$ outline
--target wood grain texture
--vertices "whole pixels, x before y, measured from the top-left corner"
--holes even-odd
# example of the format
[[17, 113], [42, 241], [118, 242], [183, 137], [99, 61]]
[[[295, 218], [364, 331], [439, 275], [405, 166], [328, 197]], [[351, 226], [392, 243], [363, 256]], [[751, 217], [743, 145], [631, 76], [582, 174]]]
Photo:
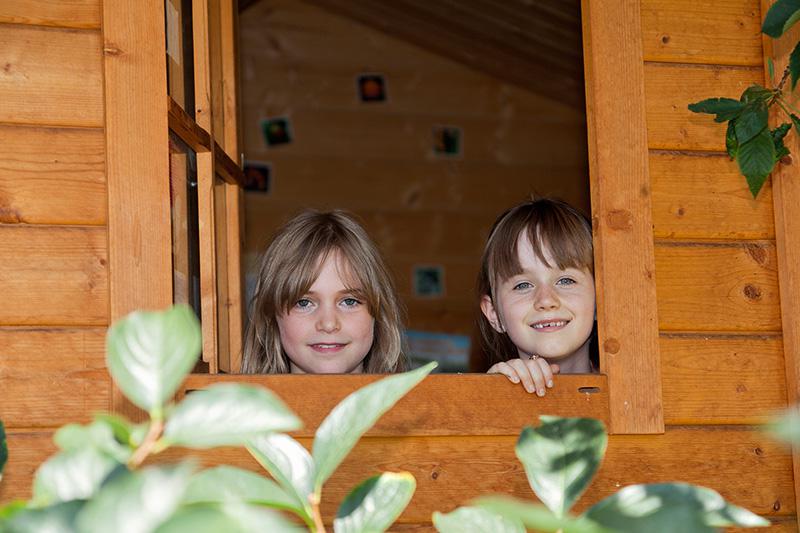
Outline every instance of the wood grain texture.
[[51, 428], [74, 422], [84, 423], [90, 420], [93, 413], [107, 410], [110, 397], [110, 380], [105, 368], [105, 330], [96, 328], [5, 328], [0, 328], [0, 380], [3, 384], [4, 401], [0, 403], [0, 418], [7, 428]]
[[[797, 316], [800, 311], [800, 245], [800, 222], [797, 218], [796, 211], [800, 201], [800, 185], [798, 179], [797, 157], [800, 152], [800, 143], [796, 134], [786, 141], [795, 161], [792, 165], [779, 165], [772, 176], [778, 275], [780, 294], [781, 321], [785, 358], [785, 372], [787, 388], [787, 401], [789, 405], [797, 405], [800, 400], [800, 327], [797, 322]], [[780, 39], [775, 40], [764, 38], [765, 65], [768, 57], [773, 59], [776, 72], [782, 72], [786, 67], [793, 49], [800, 38], [800, 29], [796, 25]], [[793, 457], [796, 502], [800, 509], [800, 446], [795, 445]], [[774, 126], [783, 121], [773, 112], [769, 125]], [[788, 94], [789, 102], [796, 106], [798, 102], [796, 95]], [[762, 11], [766, 12], [772, 1], [762, 0]]]
[[659, 341], [662, 360], [662, 374], [665, 420], [667, 424], [762, 424], [786, 405], [786, 381], [783, 372], [784, 358], [780, 336], [742, 336], [732, 335], [662, 334]]
[[0, 100], [3, 104], [0, 108], [0, 121], [4, 123], [99, 127], [103, 125], [103, 111], [101, 41], [100, 32], [15, 25], [3, 26], [0, 35]]
[[106, 230], [100, 227], [77, 227], [0, 225], [0, 280], [0, 293], [9, 305], [0, 306], [0, 325], [108, 325], [108, 278]]
[[212, 149], [210, 136], [207, 131], [200, 127], [172, 97], [168, 97], [169, 117], [169, 128], [196, 153], [211, 151]]
[[[626, 485], [680, 480], [713, 488], [734, 503], [766, 516], [791, 516], [795, 510], [790, 458], [788, 453], [758, 430], [747, 428], [670, 428], [662, 435], [611, 435], [607, 453], [598, 475], [575, 509], [579, 512]], [[447, 437], [363, 438], [323, 489], [323, 515], [331, 516], [342, 499], [359, 481], [379, 471], [408, 471], [417, 479], [417, 489], [411, 503], [400, 518], [400, 523], [417, 523], [429, 520], [434, 510], [447, 512], [482, 494], [498, 492], [529, 499], [533, 496], [522, 467], [514, 455], [515, 436], [457, 436]], [[224, 448], [195, 454], [206, 465], [227, 463], [258, 471], [263, 471], [247, 453], [237, 449]], [[183, 452], [169, 450], [158, 457], [159, 461], [172, 460]], [[300, 441], [309, 448], [312, 440], [305, 438]]]
[[657, 281], [659, 326], [662, 331], [776, 332], [781, 330], [780, 304], [775, 247], [770, 241], [742, 243], [693, 243], [660, 241], [656, 247], [656, 263], [655, 276]]
[[645, 60], [679, 63], [694, 63], [724, 65], [740, 65], [761, 67], [762, 59], [759, 0], [643, 0], [641, 4], [642, 22], [642, 39]]
[[772, 191], [769, 181], [763, 188], [758, 199], [754, 200], [736, 164], [723, 154], [706, 154], [653, 151], [650, 155], [650, 172], [652, 188], [653, 230], [655, 238], [705, 240], [745, 240], [774, 238], [773, 208], [771, 199]]
[[659, 63], [646, 63], [645, 68], [645, 81], [648, 141], [650, 148], [670, 150], [700, 150], [724, 152], [725, 125], [714, 122], [712, 115], [691, 113], [688, 109], [688, 104], [712, 97], [728, 97], [738, 99], [745, 88], [756, 83], [763, 84], [764, 76], [760, 67], [733, 67], [714, 65], [675, 65]]
[[84, 28], [99, 29], [101, 18], [101, 0], [4, 0], [0, 6], [0, 22], [31, 25], [53, 26], [68, 28]]
[[[653, 241], [644, 92], [645, 75], [643, 71], [639, 3], [582, 0], [582, 5], [590, 173], [594, 243], [597, 307], [602, 368], [609, 376], [611, 431], [615, 433], [659, 433], [663, 430], [656, 291], [654, 275]], [[622, 309], [637, 309], [635, 314], [624, 313]]]
[[[458, 375], [434, 374], [427, 378], [407, 395], [367, 433], [372, 436], [392, 437], [459, 435], [518, 435], [521, 428], [538, 420], [538, 415], [548, 413], [570, 416], [589, 416], [607, 421], [607, 390], [605, 377], [598, 375], [573, 375], [557, 377], [553, 388], [543, 398], [526, 393], [521, 386], [510, 383], [504, 376], [477, 374]], [[378, 380], [382, 376], [368, 375], [311, 376], [305, 375], [255, 375], [209, 376], [196, 374], [190, 376], [182, 388], [191, 390], [204, 387], [212, 383], [243, 382], [267, 387], [284, 400], [304, 422], [304, 428], [295, 434], [299, 436], [311, 436], [329, 411], [346, 396], [361, 387]], [[579, 392], [580, 387], [596, 387], [600, 391], [589, 393]]]
[[225, 366], [221, 365], [224, 371], [236, 373], [241, 370], [244, 325], [245, 321], [246, 304], [244, 290], [244, 279], [242, 258], [244, 234], [244, 197], [243, 190], [237, 186], [225, 184], [226, 214], [226, 242], [225, 259], [227, 263], [227, 298], [224, 304], [227, 313], [229, 329], [228, 342], [228, 360]]
[[102, 130], [33, 127], [0, 125], [0, 223], [104, 225], [106, 221], [105, 152], [104, 137]]
[[[166, 71], [164, 61], [164, 2], [156, 0], [133, 3], [123, 0], [104, 0], [103, 5], [103, 29], [106, 115], [105, 120], [109, 221], [108, 228], [110, 279], [110, 318], [115, 321], [135, 309], [162, 309], [169, 306], [173, 300], [172, 278], [170, 195], [169, 191], [168, 110]], [[113, 389], [111, 410], [139, 416], [124, 400], [118, 389]]]

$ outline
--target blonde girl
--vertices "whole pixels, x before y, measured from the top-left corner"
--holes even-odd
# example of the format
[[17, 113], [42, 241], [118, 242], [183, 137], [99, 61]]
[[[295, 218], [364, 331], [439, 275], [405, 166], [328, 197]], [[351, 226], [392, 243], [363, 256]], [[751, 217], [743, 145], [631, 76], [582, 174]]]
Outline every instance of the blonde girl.
[[479, 323], [485, 349], [494, 363], [488, 372], [505, 374], [512, 382], [523, 384], [527, 391], [543, 396], [547, 388], [553, 387], [553, 373], [589, 373], [595, 371], [596, 365], [592, 360], [595, 314], [595, 293], [591, 225], [585, 217], [566, 203], [551, 199], [539, 199], [518, 205], [502, 214], [495, 223], [484, 250], [478, 284], [481, 312]]
[[250, 321], [245, 335], [243, 373], [389, 373], [401, 371], [406, 367], [401, 347], [401, 312], [392, 279], [375, 245], [358, 222], [350, 215], [342, 211], [323, 212], [308, 210], [296, 216], [280, 229], [260, 259], [257, 284], [250, 310]]

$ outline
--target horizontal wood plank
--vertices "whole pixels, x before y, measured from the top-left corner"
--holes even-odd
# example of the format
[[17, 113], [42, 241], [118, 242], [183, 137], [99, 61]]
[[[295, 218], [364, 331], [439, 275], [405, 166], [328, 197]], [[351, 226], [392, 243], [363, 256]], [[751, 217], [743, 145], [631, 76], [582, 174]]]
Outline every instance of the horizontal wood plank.
[[75, 28], [87, 28], [100, 29], [102, 0], [4, 0], [0, 5], [0, 23], [10, 23]]
[[641, 5], [642, 27], [642, 40], [645, 60], [680, 63], [761, 66], [763, 61], [760, 28], [760, 6], [758, 0], [642, 0]]
[[645, 63], [645, 87], [648, 142], [650, 148], [670, 150], [701, 150], [725, 152], [725, 124], [715, 123], [712, 115], [691, 113], [687, 106], [691, 103], [713, 97], [728, 97], [738, 99], [745, 88], [756, 83], [763, 84], [764, 79], [762, 67], [736, 67], [697, 65], [675, 65], [659, 63]]
[[[350, 157], [362, 159], [401, 160], [447, 160], [459, 157], [441, 158], [434, 154], [434, 126], [454, 126], [462, 129], [461, 145], [464, 159], [472, 161], [487, 161], [503, 164], [537, 164], [543, 161], [565, 161], [568, 165], [585, 159], [586, 134], [584, 125], [553, 125], [535, 116], [529, 120], [510, 120], [502, 117], [492, 118], [460, 117], [455, 123], [434, 115], [389, 114], [374, 110], [355, 113], [345, 110], [316, 110], [294, 109], [290, 115], [291, 143], [267, 147], [259, 127], [244, 127], [243, 137], [246, 154], [249, 159], [269, 158], [272, 153], [308, 157]], [[268, 110], [257, 119], [272, 118], [284, 110]]]
[[674, 331], [765, 332], [777, 332], [781, 330], [780, 304], [774, 243], [767, 241], [746, 243], [712, 244], [657, 241], [655, 250], [659, 324], [662, 332]]
[[[505, 377], [497, 375], [467, 374], [458, 376], [435, 374], [427, 378], [407, 395], [367, 433], [372, 436], [390, 436], [403, 437], [421, 435], [517, 435], [523, 426], [537, 422], [539, 414], [558, 414], [562, 416], [589, 416], [603, 420], [607, 419], [607, 391], [605, 375], [574, 375], [557, 377], [553, 388], [542, 398], [526, 393], [521, 386], [510, 383]], [[220, 382], [248, 383], [269, 388], [286, 402], [304, 422], [304, 429], [296, 432], [296, 436], [311, 436], [329, 411], [348, 394], [381, 378], [374, 375], [333, 376], [283, 375], [247, 375], [217, 376], [194, 374], [188, 378], [182, 389], [190, 391]], [[580, 392], [582, 386], [598, 390], [591, 392]], [[296, 391], [305, 391], [301, 396]]]
[[105, 347], [105, 330], [94, 328], [79, 329], [69, 328], [42, 329], [38, 328], [7, 328], [0, 328], [0, 380], [3, 384], [4, 401], [0, 403], [0, 418], [7, 428], [57, 427], [70, 422], [87, 422], [93, 413], [108, 410], [110, 398], [110, 384], [104, 361]]
[[107, 205], [105, 181], [105, 139], [101, 129], [52, 128], [0, 125], [0, 223], [104, 225], [107, 219]]
[[101, 227], [35, 226], [0, 225], [0, 285], [0, 291], [6, 304], [0, 307], [0, 325], [108, 325], [107, 231]]
[[774, 238], [774, 227], [771, 184], [768, 180], [756, 201], [752, 198], [745, 179], [740, 173], [736, 164], [723, 154], [699, 154], [655, 151], [650, 153], [650, 168], [654, 233], [655, 238], [680, 239], [726, 239], [737, 240]]
[[663, 334], [660, 339], [660, 350], [662, 365], [662, 384], [665, 420], [666, 424], [763, 424], [779, 410], [785, 408], [787, 402], [782, 343], [779, 336], [760, 337], [754, 336], [675, 335]]
[[[607, 453], [597, 477], [575, 508], [578, 512], [628, 484], [666, 482], [679, 480], [712, 488], [734, 503], [768, 517], [792, 515], [795, 511], [790, 455], [758, 429], [734, 428], [670, 427], [664, 435], [611, 436]], [[400, 523], [418, 523], [429, 520], [433, 511], [448, 512], [480, 495], [502, 493], [533, 499], [524, 471], [514, 454], [515, 436], [456, 436], [446, 437], [363, 438], [323, 489], [323, 515], [332, 516], [344, 496], [361, 480], [380, 471], [408, 471], [417, 479], [417, 489], [410, 505], [400, 518]], [[264, 471], [245, 451], [232, 448], [221, 448], [206, 453], [191, 453], [207, 465], [232, 464], [259, 472]], [[184, 454], [183, 450], [169, 450], [158, 457], [158, 461], [170, 461]], [[312, 446], [310, 437], [301, 440], [306, 447]]]
[[14, 25], [7, 25], [0, 32], [0, 100], [3, 104], [0, 108], [0, 122], [8, 123], [99, 127], [103, 127], [103, 100], [102, 39], [99, 31], [76, 30]]

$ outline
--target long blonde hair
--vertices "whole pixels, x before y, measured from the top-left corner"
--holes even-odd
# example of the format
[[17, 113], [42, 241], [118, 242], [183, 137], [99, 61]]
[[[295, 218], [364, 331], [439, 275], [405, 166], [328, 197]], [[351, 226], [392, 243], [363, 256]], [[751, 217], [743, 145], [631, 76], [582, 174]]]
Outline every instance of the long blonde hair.
[[346, 285], [364, 295], [370, 315], [374, 318], [374, 340], [371, 348], [365, 357], [363, 367], [365, 373], [390, 373], [404, 370], [406, 365], [402, 350], [401, 309], [390, 274], [377, 248], [361, 225], [349, 214], [340, 210], [325, 212], [306, 210], [293, 218], [280, 228], [259, 261], [257, 286], [250, 308], [250, 319], [245, 336], [242, 372], [247, 373], [288, 373], [290, 369], [288, 358], [281, 345], [277, 317], [286, 314], [297, 301], [306, 294], [317, 278], [323, 262], [329, 254], [338, 252], [349, 264], [347, 271], [352, 279]]

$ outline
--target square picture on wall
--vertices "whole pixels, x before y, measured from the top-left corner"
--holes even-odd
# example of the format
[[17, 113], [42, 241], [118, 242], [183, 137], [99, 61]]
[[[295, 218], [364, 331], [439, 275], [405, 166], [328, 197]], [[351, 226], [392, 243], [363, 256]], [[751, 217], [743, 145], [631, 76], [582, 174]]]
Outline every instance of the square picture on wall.
[[361, 102], [384, 102], [387, 100], [386, 91], [386, 84], [384, 76], [380, 74], [360, 74], [357, 79], [358, 94]]
[[460, 157], [462, 154], [462, 132], [461, 128], [453, 126], [434, 126], [433, 131], [433, 150], [434, 154], [445, 157]]
[[244, 164], [244, 189], [248, 191], [254, 191], [264, 193], [269, 193], [271, 185], [271, 165], [266, 162], [246, 160]]
[[290, 122], [287, 117], [263, 118], [261, 124], [261, 128], [264, 140], [268, 146], [276, 146], [291, 143], [292, 139]]
[[444, 267], [436, 265], [435, 266], [425, 265], [418, 265], [413, 268], [413, 284], [414, 296], [424, 298], [441, 298], [444, 294]]

